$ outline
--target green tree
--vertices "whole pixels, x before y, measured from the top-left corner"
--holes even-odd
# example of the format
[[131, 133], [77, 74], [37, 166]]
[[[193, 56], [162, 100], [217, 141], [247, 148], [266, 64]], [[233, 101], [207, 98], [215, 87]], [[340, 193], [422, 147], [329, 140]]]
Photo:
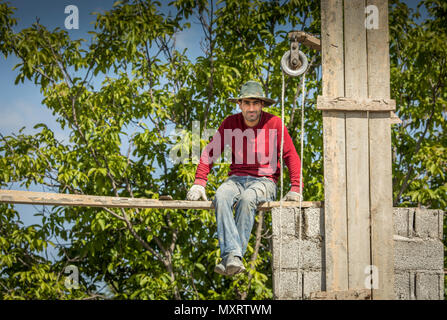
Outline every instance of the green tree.
[[403, 122], [394, 127], [393, 134], [394, 162], [393, 171], [394, 205], [409, 206], [423, 206], [443, 209], [447, 209], [447, 179], [445, 175], [445, 169], [447, 165], [446, 106], [447, 93], [445, 89], [447, 82], [447, 50], [445, 46], [447, 39], [447, 28], [442, 22], [446, 9], [445, 3], [441, 1], [422, 1], [418, 6], [427, 8], [429, 19], [418, 23], [416, 22], [420, 15], [419, 10], [414, 12], [404, 4], [393, 1], [390, 17], [390, 30], [391, 80], [392, 96], [396, 101], [399, 116]]
[[[36, 124], [39, 133], [34, 135], [18, 134], [2, 137], [1, 185], [18, 182], [25, 186], [36, 183], [60, 193], [88, 194], [156, 198], [161, 194], [169, 194], [178, 199], [183, 199], [194, 178], [195, 163], [169, 163], [168, 156], [177, 141], [167, 134], [169, 127], [183, 128], [187, 140], [193, 121], [199, 120], [203, 128], [215, 128], [235, 108], [225, 100], [236, 93], [242, 83], [249, 78], [259, 79], [272, 96], [278, 96], [280, 79], [278, 61], [288, 46], [284, 24], [317, 33], [318, 25], [310, 21], [318, 21], [319, 8], [310, 1], [297, 6], [293, 3], [238, 1], [230, 1], [226, 3], [177, 1], [172, 4], [175, 14], [170, 16], [163, 14], [159, 4], [140, 1], [121, 1], [105, 14], [98, 14], [91, 42], [70, 39], [66, 31], [58, 29], [50, 31], [38, 23], [17, 33], [11, 29], [15, 24], [12, 7], [2, 3], [0, 14], [2, 21], [0, 48], [5, 56], [16, 55], [20, 60], [16, 82], [32, 80], [43, 94], [42, 104], [54, 112], [60, 126], [70, 132], [70, 142], [62, 144], [44, 124]], [[105, 283], [112, 298], [184, 299], [271, 298], [270, 216], [260, 214], [248, 249], [250, 270], [249, 275], [226, 280], [212, 272], [219, 254], [215, 231], [214, 212], [191, 210], [120, 210], [104, 208], [69, 208], [55, 207], [46, 209], [42, 214], [42, 225], [33, 227], [43, 243], [58, 247], [60, 259], [54, 263], [45, 258], [41, 263], [51, 266], [60, 280], [63, 266], [72, 262], [81, 270], [81, 280], [85, 294], [78, 296], [66, 293], [68, 298], [98, 297], [99, 284]], [[203, 54], [194, 61], [175, 47], [176, 33], [189, 27], [197, 16], [204, 33]], [[2, 266], [2, 285], [12, 292], [4, 297], [13, 298], [21, 294], [16, 290], [14, 269], [30, 270], [26, 265], [10, 269]], [[210, 197], [228, 173], [228, 164], [215, 166], [209, 185]], [[5, 227], [2, 233], [6, 242], [1, 254], [10, 258], [8, 237], [13, 230]], [[93, 88], [92, 79], [102, 75], [106, 76], [100, 88]], [[290, 87], [298, 87], [298, 80], [287, 80]], [[59, 297], [62, 293], [49, 292], [45, 297]], [[50, 237], [59, 239], [66, 244], [49, 242]], [[31, 290], [27, 297], [42, 297]], [[233, 34], [233, 26], [245, 26]], [[129, 147], [122, 153], [124, 140]], [[316, 82], [316, 73], [308, 77]], [[3, 210], [14, 210], [8, 204]], [[289, 90], [290, 100], [295, 93]]]
[[[237, 94], [242, 83], [249, 79], [259, 79], [268, 95], [279, 101], [281, 96], [280, 58], [289, 48], [287, 33], [291, 30], [303, 30], [312, 34], [320, 34], [320, 3], [313, 1], [174, 1], [170, 6], [174, 14], [163, 14], [159, 2], [117, 1], [112, 9], [97, 16], [91, 42], [71, 39], [66, 31], [58, 29], [50, 31], [39, 23], [15, 33], [14, 9], [8, 3], [0, 3], [0, 50], [4, 56], [14, 55], [19, 59], [16, 82], [33, 81], [43, 94], [42, 104], [54, 113], [61, 128], [70, 132], [70, 142], [59, 142], [45, 124], [36, 124], [37, 133], [32, 135], [20, 132], [0, 137], [0, 188], [15, 182], [27, 187], [33, 183], [42, 185], [49, 191], [63, 193], [157, 198], [163, 193], [182, 200], [193, 182], [196, 165], [191, 162], [171, 163], [168, 155], [190, 145], [193, 122], [200, 121], [201, 128], [215, 128], [235, 109], [226, 99]], [[271, 214], [258, 214], [246, 254], [249, 272], [230, 279], [214, 274], [213, 269], [219, 255], [214, 212], [205, 210], [129, 209], [48, 207], [40, 213], [42, 224], [24, 227], [13, 205], [1, 205], [0, 246], [0, 299], [32, 298], [203, 299], [272, 299], [271, 258]], [[395, 195], [396, 205], [425, 205], [445, 209], [445, 118], [445, 50], [440, 39], [429, 35], [445, 32], [441, 5], [437, 1], [423, 1], [429, 9], [429, 19], [418, 24], [406, 6], [400, 3], [390, 3], [392, 94], [398, 103], [398, 114], [405, 121], [393, 129]], [[305, 140], [303, 159], [306, 200], [323, 200], [322, 119], [315, 107], [316, 96], [321, 90], [320, 53], [306, 48], [301, 48], [311, 59], [312, 66], [306, 75]], [[302, 80], [286, 77], [286, 122], [299, 151], [300, 122], [298, 99]], [[201, 56], [193, 61], [187, 51], [180, 52], [175, 44], [178, 32], [185, 32], [198, 21], [203, 32]], [[228, 164], [215, 164], [210, 176], [207, 190], [209, 199], [228, 174]], [[80, 270], [80, 290], [66, 289], [63, 282], [65, 266], [75, 264]], [[55, 246], [60, 256], [51, 261], [44, 254], [47, 246]], [[168, 134], [172, 127], [184, 130], [178, 139]], [[278, 103], [266, 111], [280, 115]], [[99, 87], [93, 86], [93, 79], [105, 78]], [[207, 144], [207, 137], [202, 137], [201, 146]]]
[[[416, 11], [397, 1], [392, 1], [390, 15], [391, 96], [396, 100], [398, 113], [403, 122], [395, 127], [392, 133], [394, 158], [393, 165], [394, 206], [420, 206], [447, 211], [447, 178], [445, 174], [447, 166], [447, 123], [446, 119], [447, 111], [447, 49], [445, 45], [447, 41], [447, 26], [446, 22], [447, 6], [446, 1], [432, 0], [426, 0], [419, 3]], [[447, 268], [447, 241], [446, 236], [447, 224], [444, 218], [444, 267]], [[426, 10], [428, 18], [420, 22], [422, 9]], [[445, 292], [447, 298], [447, 275], [445, 281]]]

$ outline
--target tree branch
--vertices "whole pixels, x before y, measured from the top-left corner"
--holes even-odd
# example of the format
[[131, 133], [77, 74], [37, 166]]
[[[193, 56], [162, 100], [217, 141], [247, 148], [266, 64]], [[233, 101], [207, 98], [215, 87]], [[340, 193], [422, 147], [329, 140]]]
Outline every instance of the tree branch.
[[[436, 107], [436, 96], [437, 90], [439, 86], [435, 88], [435, 89], [432, 96], [432, 105], [433, 103], [432, 111], [427, 121], [426, 126], [423, 133], [419, 138], [416, 144], [416, 147], [413, 153], [413, 156], [417, 154], [422, 146], [422, 142], [425, 138], [425, 136], [430, 126], [432, 120], [435, 113]], [[414, 169], [414, 167], [409, 164], [409, 168], [407, 174], [406, 174], [398, 194], [394, 200], [393, 202], [393, 206], [397, 206], [399, 202], [402, 195], [407, 188], [409, 184], [409, 181]]]

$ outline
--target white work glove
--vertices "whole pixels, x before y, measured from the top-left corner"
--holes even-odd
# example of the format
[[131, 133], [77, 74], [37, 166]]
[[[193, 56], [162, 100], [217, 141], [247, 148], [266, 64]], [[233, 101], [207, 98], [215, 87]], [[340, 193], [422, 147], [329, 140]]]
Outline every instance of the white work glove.
[[297, 202], [301, 200], [302, 199], [302, 195], [301, 194], [297, 192], [289, 191], [283, 198], [282, 200], [285, 201], [297, 201]]
[[207, 201], [207, 199], [205, 191], [205, 187], [202, 186], [197, 184], [194, 184], [190, 189], [187, 194], [186, 197], [187, 200], [197, 201], [198, 200], [201, 198], [206, 201]]

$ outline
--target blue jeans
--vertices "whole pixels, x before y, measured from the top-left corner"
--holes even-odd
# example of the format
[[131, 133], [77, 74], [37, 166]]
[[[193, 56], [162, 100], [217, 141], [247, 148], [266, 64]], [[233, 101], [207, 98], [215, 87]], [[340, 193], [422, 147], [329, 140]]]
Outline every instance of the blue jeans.
[[[217, 232], [221, 253], [221, 257], [225, 258], [229, 253], [233, 253], [233, 255], [243, 257], [247, 247], [253, 225], [258, 204], [268, 201], [272, 201], [276, 199], [276, 184], [271, 180], [264, 177], [240, 176], [232, 175], [217, 189], [213, 203], [215, 210], [217, 225]], [[235, 215], [233, 215], [233, 207], [235, 204]]]

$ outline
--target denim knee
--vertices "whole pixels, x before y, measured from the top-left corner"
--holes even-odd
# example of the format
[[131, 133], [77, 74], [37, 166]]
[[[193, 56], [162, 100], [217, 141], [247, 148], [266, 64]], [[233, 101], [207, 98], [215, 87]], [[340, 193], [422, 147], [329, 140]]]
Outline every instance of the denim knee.
[[256, 197], [253, 197], [252, 195], [245, 193], [244, 192], [241, 196], [241, 197], [239, 200], [238, 206], [242, 208], [252, 209], [257, 207], [256, 201]]
[[218, 203], [222, 203], [231, 202], [233, 199], [234, 195], [228, 193], [222, 190], [220, 193], [218, 189], [217, 192], [216, 191], [214, 202]]

